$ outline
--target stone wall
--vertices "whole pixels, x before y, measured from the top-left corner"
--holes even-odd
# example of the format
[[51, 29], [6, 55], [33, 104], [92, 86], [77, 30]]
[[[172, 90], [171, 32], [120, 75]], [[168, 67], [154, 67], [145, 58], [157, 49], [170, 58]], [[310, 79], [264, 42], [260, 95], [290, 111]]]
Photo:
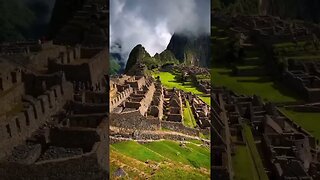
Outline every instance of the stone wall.
[[109, 111], [110, 112], [112, 112], [114, 109], [115, 108], [118, 106], [133, 93], [133, 89], [131, 88], [132, 87], [128, 88], [123, 91], [116, 97], [114, 99], [110, 99], [109, 106], [110, 104]]
[[0, 75], [0, 92], [2, 91], [6, 91], [11, 89], [15, 84], [23, 82], [22, 81], [22, 73], [21, 69], [17, 69], [10, 68], [11, 67], [10, 66], [6, 64], [2, 64], [0, 63], [2, 65], [1, 68], [9, 68], [11, 69], [7, 70], [9, 69], [4, 69], [2, 73]]
[[130, 129], [149, 130], [159, 130], [160, 128], [160, 120], [157, 118], [146, 117], [141, 115], [139, 111], [133, 111], [135, 112], [123, 113], [120, 114], [110, 113], [110, 119], [109, 117], [110, 125], [110, 126], [121, 127], [121, 128]]
[[[108, 65], [108, 59], [106, 59], [108, 51], [106, 50], [100, 52], [94, 56], [90, 59], [80, 59], [84, 61], [82, 62], [84, 63], [79, 63], [65, 64], [60, 62], [55, 59], [50, 59], [48, 63], [48, 71], [52, 73], [55, 72], [60, 71], [64, 71], [67, 80], [72, 82], [76, 81], [77, 82], [83, 82], [87, 83], [88, 82], [92, 85], [96, 85], [100, 83], [102, 78], [107, 73]], [[97, 71], [97, 69], [103, 69], [103, 71]], [[77, 61], [76, 59], [75, 62]]]
[[[66, 177], [73, 179], [107, 179], [108, 175], [105, 169], [101, 169], [107, 165], [101, 166], [101, 164], [104, 159], [98, 161], [100, 154], [105, 153], [102, 151], [97, 151], [96, 153], [92, 153], [81, 157], [75, 158], [63, 159], [59, 161], [54, 161], [41, 164], [24, 165], [22, 164], [0, 164], [0, 173], [3, 179], [20, 179], [22, 176], [26, 179], [66, 179]], [[99, 142], [99, 149], [105, 148]]]
[[4, 93], [0, 92], [0, 94], [2, 94], [0, 98], [0, 114], [5, 114], [5, 112], [12, 110], [13, 107], [18, 105], [21, 104], [21, 100], [23, 95], [25, 92], [24, 84], [22, 83], [18, 83], [9, 90], [11, 92], [7, 93]]
[[103, 103], [107, 101], [108, 95], [106, 92], [97, 92], [87, 91], [82, 92], [84, 93], [84, 102], [89, 103]]
[[51, 116], [55, 114], [62, 109], [66, 102], [72, 99], [73, 95], [73, 91], [72, 84], [68, 82], [64, 82], [60, 85], [54, 86], [47, 91], [42, 95], [37, 98], [34, 98], [30, 96], [25, 96], [23, 99], [26, 105], [23, 111], [20, 112], [13, 116], [9, 117], [4, 120], [0, 121], [0, 158], [1, 158], [7, 155], [11, 152], [12, 148], [21, 143], [28, 137], [37, 129], [51, 119]]
[[145, 115], [147, 112], [150, 105], [152, 101], [155, 90], [155, 86], [153, 82], [147, 87], [146, 86], [147, 92], [145, 95], [145, 97], [141, 102], [140, 101], [141, 105], [139, 108], [140, 113], [143, 115]]
[[[295, 122], [292, 120], [288, 118], [284, 118], [286, 119], [284, 120], [296, 129], [301, 133], [307, 136], [309, 140], [310, 147], [313, 149], [316, 149], [317, 144], [316, 139], [316, 138], [307, 131], [300, 126]], [[283, 114], [279, 111], [278, 109], [279, 114]]]
[[90, 114], [101, 113], [105, 113], [107, 110], [107, 103], [93, 103], [95, 104], [89, 103], [73, 102], [71, 106], [72, 111], [77, 114]]
[[64, 46], [56, 46], [51, 44], [53, 43], [48, 43], [41, 45], [43, 46], [43, 50], [38, 52], [39, 53], [34, 54], [29, 57], [30, 61], [31, 62], [30, 67], [46, 67], [48, 64], [48, 60], [51, 58], [55, 58], [59, 56], [60, 52], [62, 52], [66, 51], [66, 47]]
[[199, 130], [197, 129], [185, 127], [182, 123], [178, 122], [164, 121], [161, 122], [161, 127], [164, 128], [169, 129], [173, 131], [179, 132], [185, 134], [193, 136], [199, 136]]
[[43, 75], [41, 75], [30, 73], [24, 73], [22, 77], [23, 81], [25, 85], [25, 89], [26, 93], [27, 94], [35, 96], [40, 96], [38, 95], [42, 94], [48, 89], [57, 84], [61, 84], [64, 80], [65, 81], [64, 73], [60, 72], [55, 72], [55, 73]]

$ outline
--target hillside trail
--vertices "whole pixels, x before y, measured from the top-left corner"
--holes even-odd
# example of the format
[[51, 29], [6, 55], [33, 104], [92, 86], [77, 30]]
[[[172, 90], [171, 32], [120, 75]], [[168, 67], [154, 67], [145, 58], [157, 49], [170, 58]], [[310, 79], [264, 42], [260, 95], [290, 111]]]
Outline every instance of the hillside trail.
[[[139, 136], [135, 136], [140, 139], [133, 138], [117, 137], [116, 137], [118, 132], [119, 135], [121, 135], [122, 129], [117, 127], [111, 126], [110, 125], [110, 129], [115, 135], [110, 134], [112, 135], [109, 136], [115, 138], [120, 139], [124, 139], [122, 140], [128, 139], [136, 141], [152, 142], [162, 140], [174, 140], [172, 137], [181, 137], [184, 139], [195, 140], [199, 140], [203, 142], [204, 143], [210, 144], [210, 140], [201, 138], [197, 136], [188, 135], [186, 134], [174, 131], [161, 131], [157, 130], [153, 131], [149, 130], [143, 130], [135, 131], [133, 130], [131, 131], [138, 132]], [[152, 135], [157, 136], [162, 138], [157, 139], [145, 138], [144, 138], [140, 136], [139, 135], [145, 135], [143, 136]], [[176, 141], [180, 141], [178, 140], [176, 140]], [[181, 140], [184, 141], [186, 140]]]

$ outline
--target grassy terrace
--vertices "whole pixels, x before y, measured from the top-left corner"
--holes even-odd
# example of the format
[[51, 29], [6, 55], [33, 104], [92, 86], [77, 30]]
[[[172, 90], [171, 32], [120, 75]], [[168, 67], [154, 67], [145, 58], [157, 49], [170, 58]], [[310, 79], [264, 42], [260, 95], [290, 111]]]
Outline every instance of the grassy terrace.
[[174, 88], [174, 87], [182, 90], [186, 92], [191, 92], [194, 94], [199, 95], [200, 98], [206, 103], [210, 105], [210, 97], [203, 97], [204, 93], [199, 91], [196, 87], [193, 86], [191, 82], [187, 82], [183, 84], [179, 82], [175, 79], [175, 75], [171, 73], [167, 72], [158, 72], [160, 73], [156, 73], [152, 74], [156, 77], [157, 76], [159, 76], [161, 80], [161, 82], [165, 87], [170, 88]]
[[220, 86], [224, 86], [233, 91], [239, 94], [249, 95], [253, 95], [255, 94], [259, 96], [264, 100], [275, 102], [293, 102], [299, 100], [296, 94], [283, 86], [270, 80], [269, 77], [265, 76], [236, 77], [231, 75], [231, 70], [226, 68], [214, 68], [211, 70], [212, 78], [212, 84]]
[[235, 154], [232, 159], [232, 162], [235, 174], [235, 180], [256, 180], [260, 179], [257, 177], [259, 177], [256, 170], [251, 157], [250, 152], [247, 146], [243, 145], [237, 145], [235, 148]]
[[287, 110], [283, 108], [280, 110], [289, 118], [298, 124], [303, 128], [309, 132], [318, 139], [320, 140], [320, 113], [304, 112], [298, 112], [290, 110]]
[[144, 162], [148, 160], [159, 162], [166, 160], [171, 160], [177, 162], [179, 162], [198, 168], [202, 167], [208, 169], [210, 168], [210, 153], [209, 148], [198, 146], [194, 143], [190, 143], [186, 144], [186, 147], [181, 147], [178, 142], [172, 141], [156, 141], [151, 143], [141, 144], [131, 141], [122, 142], [111, 145], [111, 148], [125, 155], [136, 159]]
[[[199, 146], [198, 142], [189, 143], [184, 147], [180, 146], [179, 143], [172, 141], [159, 141], [145, 144], [141, 144], [131, 141], [123, 142], [110, 145], [111, 155], [111, 176], [118, 167], [123, 167], [130, 177], [136, 177], [142, 172], [148, 175], [152, 175], [152, 179], [186, 179], [209, 179], [210, 157], [210, 152], [209, 148]], [[157, 165], [160, 167], [156, 170], [149, 165]], [[145, 163], [147, 161], [150, 163]]]
[[256, 146], [253, 135], [252, 134], [251, 129], [247, 124], [243, 124], [243, 134], [246, 140], [248, 147], [249, 150], [256, 170], [259, 178], [261, 180], [268, 180], [268, 177], [264, 169], [264, 167], [261, 159], [257, 149]]
[[184, 119], [183, 124], [188, 127], [194, 128], [197, 124], [196, 125], [196, 121], [193, 115], [190, 105], [188, 101], [186, 101], [186, 107], [184, 109], [183, 113]]

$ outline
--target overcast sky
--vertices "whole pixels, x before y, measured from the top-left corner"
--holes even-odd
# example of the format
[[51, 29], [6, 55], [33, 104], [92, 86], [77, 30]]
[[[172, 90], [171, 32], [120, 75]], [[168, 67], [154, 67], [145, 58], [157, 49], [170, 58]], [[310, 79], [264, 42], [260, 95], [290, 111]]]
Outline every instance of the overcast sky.
[[185, 33], [197, 35], [203, 33], [210, 33], [210, 0], [110, 0], [110, 38], [111, 52], [117, 52], [121, 54], [124, 61], [126, 61], [129, 53], [137, 44], [142, 44], [151, 55], [162, 52], [167, 46], [173, 33]]

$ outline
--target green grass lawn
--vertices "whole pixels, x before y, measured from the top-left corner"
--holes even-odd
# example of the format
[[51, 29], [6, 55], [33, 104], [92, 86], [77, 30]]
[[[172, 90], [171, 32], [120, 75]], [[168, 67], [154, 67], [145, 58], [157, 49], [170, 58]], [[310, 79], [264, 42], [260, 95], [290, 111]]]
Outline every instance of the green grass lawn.
[[255, 169], [248, 147], [244, 145], [237, 145], [235, 148], [235, 154], [232, 158], [232, 162], [235, 174], [235, 180], [259, 180], [258, 175]]
[[[126, 177], [119, 179], [145, 179], [142, 175], [143, 174], [147, 175], [151, 178], [148, 179], [188, 179], [195, 180], [210, 179], [209, 169], [205, 171], [207, 172], [203, 172], [203, 169], [195, 168], [194, 167], [181, 164], [169, 160], [160, 162], [150, 161], [147, 163], [143, 162], [119, 152], [118, 149], [111, 146], [110, 149], [110, 175], [111, 179], [118, 179], [120, 178], [114, 176], [114, 172], [119, 168], [122, 168], [127, 173]], [[156, 169], [153, 167], [158, 167]]]
[[136, 159], [142, 161], [150, 160], [157, 161], [157, 162], [165, 160], [165, 158], [155, 152], [136, 142], [132, 141], [128, 141], [126, 142], [122, 142], [113, 144], [110, 146], [114, 148], [119, 152], [128, 156]]
[[[152, 179], [210, 179], [210, 149], [206, 147], [200, 146], [201, 142], [186, 143], [185, 147], [180, 146], [178, 142], [166, 140], [167, 141], [158, 141], [144, 144], [140, 144], [136, 142], [130, 141], [117, 143], [110, 145], [110, 158], [111, 166], [110, 164], [111, 176], [115, 172], [117, 168], [121, 167], [125, 169], [129, 176], [127, 179], [138, 177], [139, 173], [136, 172], [138, 170], [146, 174], [152, 175]], [[152, 166], [148, 166], [151, 164], [156, 164], [160, 166], [158, 170], [154, 171]], [[149, 163], [144, 163], [148, 160]]]
[[211, 70], [212, 76], [212, 81], [213, 85], [224, 86], [238, 94], [251, 95], [255, 94], [259, 96], [264, 100], [267, 100], [273, 102], [293, 102], [299, 100], [296, 94], [283, 86], [270, 80], [268, 77], [238, 77], [230, 75], [231, 70], [226, 68], [214, 68]]
[[162, 84], [166, 87], [169, 88], [175, 88], [180, 89], [186, 92], [191, 92], [194, 94], [199, 95], [200, 98], [206, 103], [210, 105], [210, 97], [203, 97], [204, 93], [199, 91], [196, 87], [193, 86], [191, 82], [186, 82], [188, 83], [183, 84], [179, 82], [175, 79], [175, 75], [171, 73], [167, 72], [157, 72], [159, 73], [154, 73], [153, 76], [155, 77], [159, 76]]
[[184, 108], [183, 115], [184, 116], [183, 123], [185, 126], [193, 128], [197, 125], [196, 122], [196, 121], [192, 112], [190, 105], [188, 101], [186, 101], [186, 107]]
[[173, 161], [177, 161], [183, 163], [183, 164], [187, 164], [197, 168], [202, 167], [209, 169], [210, 167], [210, 152], [208, 148], [202, 147], [197, 146], [193, 144], [186, 144], [186, 147], [181, 147], [178, 142], [170, 141], [163, 141], [159, 142], [155, 142], [144, 144], [144, 146], [168, 158]]
[[253, 135], [251, 131], [251, 129], [249, 125], [245, 124], [243, 124], [243, 136], [245, 137], [247, 144], [248, 149], [251, 155], [253, 162], [255, 166], [256, 171], [258, 175], [261, 180], [268, 180], [268, 177], [264, 169], [264, 167], [259, 153], [256, 146]]
[[133, 141], [129, 141], [112, 144], [111, 148], [123, 154], [136, 159], [143, 162], [149, 160], [160, 162], [166, 159], [169, 159], [173, 161], [180, 162], [184, 164], [190, 165], [197, 168], [202, 167], [209, 169], [210, 167], [210, 151], [208, 148], [191, 144], [186, 144], [186, 147], [181, 147], [178, 142], [166, 140], [167, 141], [159, 141], [143, 144], [138, 143]]
[[320, 113], [304, 112], [298, 112], [290, 110], [287, 110], [283, 108], [280, 110], [289, 118], [298, 124], [303, 128], [309, 132], [318, 139], [320, 140]]

